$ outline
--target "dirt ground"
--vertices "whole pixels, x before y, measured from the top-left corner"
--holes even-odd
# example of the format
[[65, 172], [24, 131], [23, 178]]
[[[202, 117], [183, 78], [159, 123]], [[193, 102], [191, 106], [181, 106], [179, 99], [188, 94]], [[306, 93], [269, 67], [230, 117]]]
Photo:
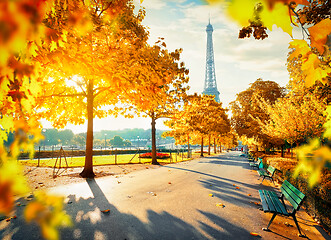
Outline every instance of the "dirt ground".
[[[86, 181], [79, 174], [83, 169], [82, 167], [74, 168], [64, 168], [58, 169], [42, 167], [38, 167], [24, 166], [24, 173], [31, 188], [31, 190], [50, 188], [52, 187]], [[122, 175], [129, 174], [134, 171], [137, 171], [148, 168], [158, 168], [158, 165], [144, 164], [127, 164], [123, 165], [114, 165], [98, 166], [94, 166], [94, 173], [96, 174], [96, 178], [108, 176], [113, 176], [116, 178]]]

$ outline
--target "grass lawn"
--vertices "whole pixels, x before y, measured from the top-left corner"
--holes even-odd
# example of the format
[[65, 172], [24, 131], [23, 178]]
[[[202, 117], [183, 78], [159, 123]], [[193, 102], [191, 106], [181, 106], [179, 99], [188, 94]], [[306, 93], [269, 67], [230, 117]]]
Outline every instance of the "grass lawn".
[[[130, 154], [124, 155], [117, 155], [115, 163], [115, 155], [93, 156], [93, 166], [110, 165], [118, 164], [139, 163], [151, 163], [151, 158], [138, 158], [138, 155]], [[66, 159], [69, 167], [83, 167], [85, 163], [85, 157], [67, 157]], [[56, 159], [56, 158], [51, 159], [50, 157], [46, 159], [40, 159], [39, 166], [42, 167], [54, 167], [57, 159], [56, 167], [60, 167], [60, 158]], [[163, 163], [167, 163], [179, 161], [191, 160], [187, 158], [185, 153], [183, 160], [181, 154], [175, 155], [177, 154], [172, 154], [172, 157], [167, 159], [158, 159], [158, 162]], [[33, 166], [38, 166], [38, 160], [34, 159], [35, 160], [20, 160], [19, 162], [24, 165]], [[66, 162], [63, 156], [61, 159], [61, 167], [66, 167]]]

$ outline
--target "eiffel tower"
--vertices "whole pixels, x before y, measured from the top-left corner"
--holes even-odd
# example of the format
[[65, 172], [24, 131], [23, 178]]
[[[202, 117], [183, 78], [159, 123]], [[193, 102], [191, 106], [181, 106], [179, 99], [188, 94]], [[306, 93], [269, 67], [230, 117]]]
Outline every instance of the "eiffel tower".
[[218, 90], [217, 89], [216, 77], [215, 72], [214, 53], [213, 48], [213, 42], [212, 38], [213, 28], [211, 24], [210, 25], [210, 20], [209, 18], [209, 23], [206, 28], [207, 36], [207, 40], [206, 61], [206, 65], [205, 78], [204, 89], [203, 94], [208, 95], [214, 95], [215, 97], [215, 101], [220, 102], [219, 95], [220, 94]]

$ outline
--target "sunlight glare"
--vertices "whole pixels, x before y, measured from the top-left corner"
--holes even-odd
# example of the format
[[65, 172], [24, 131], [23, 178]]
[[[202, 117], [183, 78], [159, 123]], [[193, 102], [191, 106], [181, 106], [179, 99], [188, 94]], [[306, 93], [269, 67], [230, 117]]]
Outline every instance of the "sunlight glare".
[[78, 75], [76, 75], [72, 76], [72, 77], [68, 79], [67, 77], [65, 80], [66, 84], [68, 87], [72, 87], [74, 88], [79, 92], [83, 91], [82, 90], [81, 86], [83, 85], [83, 78]]

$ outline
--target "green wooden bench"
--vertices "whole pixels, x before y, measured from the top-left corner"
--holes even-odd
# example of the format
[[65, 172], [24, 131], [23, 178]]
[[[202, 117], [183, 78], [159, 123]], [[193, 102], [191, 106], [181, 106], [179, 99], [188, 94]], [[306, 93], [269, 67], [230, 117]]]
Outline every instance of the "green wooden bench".
[[255, 162], [249, 163], [250, 165], [250, 167], [260, 169], [264, 168], [263, 167], [263, 165], [262, 158], [257, 158], [259, 159]]
[[[302, 237], [301, 231], [296, 218], [296, 213], [299, 209], [302, 203], [306, 196], [286, 180], [285, 179], [281, 187], [281, 196], [278, 196], [275, 191], [259, 190], [259, 194], [261, 199], [263, 211], [268, 212], [274, 213], [267, 227], [262, 229], [269, 232], [269, 227], [276, 216], [277, 215], [291, 216], [295, 223], [299, 232], [299, 236]], [[292, 210], [288, 211], [284, 202], [284, 196], [292, 206]]]
[[260, 177], [263, 177], [261, 184], [263, 182], [265, 178], [269, 178], [270, 179], [274, 182], [273, 176], [276, 170], [277, 169], [272, 166], [270, 164], [267, 169], [268, 170], [262, 169], [261, 169], [257, 171]]
[[249, 163], [250, 162], [254, 162], [255, 160], [255, 158], [251, 155], [249, 153], [248, 158]]

